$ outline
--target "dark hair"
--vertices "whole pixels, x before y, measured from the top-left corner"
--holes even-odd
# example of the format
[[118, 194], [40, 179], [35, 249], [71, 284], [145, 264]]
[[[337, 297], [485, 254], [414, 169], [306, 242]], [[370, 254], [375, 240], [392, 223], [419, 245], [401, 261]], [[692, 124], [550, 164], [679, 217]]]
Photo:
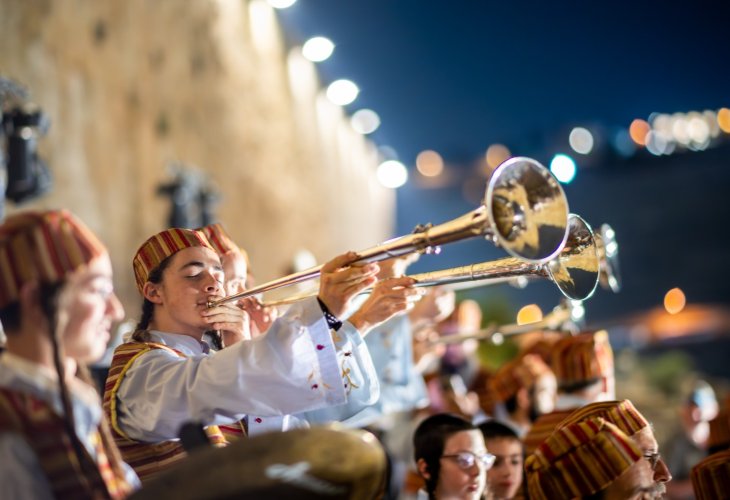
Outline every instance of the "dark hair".
[[[62, 358], [62, 351], [56, 326], [57, 322], [58, 300], [59, 294], [65, 284], [65, 280], [51, 285], [41, 285], [39, 292], [40, 305], [50, 325], [50, 335], [53, 351], [53, 359], [59, 382], [59, 390], [63, 411], [62, 420], [66, 431], [77, 459], [77, 464], [80, 468], [80, 475], [84, 486], [93, 497], [110, 498], [109, 493], [105, 487], [103, 491], [95, 491], [95, 487], [88, 479], [100, 475], [96, 465], [91, 461], [75, 430], [75, 418], [71, 398], [66, 382], [65, 364]], [[119, 477], [124, 477], [121, 455], [115, 445], [104, 416], [102, 415], [100, 426], [102, 444], [108, 457], [111, 468]], [[78, 365], [81, 380], [93, 386], [83, 365]]]
[[450, 436], [459, 432], [478, 429], [472, 423], [456, 415], [450, 414], [436, 414], [427, 418], [419, 424], [413, 436], [414, 456], [416, 463], [420, 459], [424, 460], [430, 475], [428, 479], [424, 478], [429, 497], [433, 498], [438, 480], [440, 469], [440, 459], [443, 453], [445, 442]]
[[506, 438], [514, 439], [520, 441], [520, 438], [514, 430], [508, 426], [496, 420], [490, 420], [480, 423], [478, 427], [485, 439]]
[[579, 381], [566, 384], [560, 383], [558, 386], [558, 391], [567, 394], [572, 394], [583, 390], [596, 384], [601, 381], [601, 377], [597, 377], [587, 380]]
[[511, 414], [515, 412], [517, 408], [517, 393], [515, 393], [505, 400], [504, 403], [505, 408], [508, 413]]
[[[132, 339], [139, 342], [147, 341], [146, 334], [149, 324], [152, 320], [154, 315], [154, 304], [144, 297], [141, 316], [139, 321], [132, 336]], [[157, 267], [150, 271], [147, 281], [156, 284], [161, 283], [164, 270], [170, 265], [173, 256], [173, 255], [166, 257]]]
[[[536, 405], [534, 403], [535, 386], [533, 385], [528, 389], [528, 393], [530, 402], [528, 413], [528, 417], [532, 423], [541, 415], [537, 411]], [[504, 401], [505, 408], [510, 415], [514, 413], [518, 408], [518, 391], [514, 394]]]
[[7, 336], [8, 331], [14, 331], [20, 329], [20, 305], [17, 300], [0, 309], [0, 321]]

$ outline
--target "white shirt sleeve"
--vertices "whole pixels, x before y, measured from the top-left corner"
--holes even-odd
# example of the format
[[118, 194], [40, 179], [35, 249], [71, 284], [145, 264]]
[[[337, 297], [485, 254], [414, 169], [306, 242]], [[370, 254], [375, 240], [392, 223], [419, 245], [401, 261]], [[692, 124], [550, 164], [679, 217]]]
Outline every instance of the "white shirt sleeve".
[[339, 331], [334, 334], [338, 351], [337, 355], [341, 366], [342, 383], [349, 396], [346, 404], [318, 409], [296, 416], [314, 424], [337, 421], [343, 421], [359, 413], [364, 409], [377, 402], [380, 395], [380, 386], [377, 373], [366, 344], [361, 335], [351, 323], [344, 321]]
[[2, 433], [0, 437], [0, 481], [2, 498], [42, 500], [54, 498], [51, 487], [35, 453], [23, 438], [13, 433]]
[[309, 411], [331, 405], [344, 404], [348, 398], [341, 374], [340, 351], [347, 348], [347, 342], [335, 344], [315, 298], [291, 307], [284, 316], [276, 320], [266, 335], [251, 341], [243, 341], [214, 354], [182, 358], [163, 350], [152, 350], [139, 357], [125, 374], [117, 394], [118, 421], [122, 430], [132, 439], [151, 442], [178, 438], [179, 427], [186, 421], [197, 420], [209, 425], [228, 423], [241, 419], [245, 415], [273, 416]]
[[350, 427], [362, 427], [371, 424], [389, 414], [410, 410], [427, 405], [428, 401], [425, 382], [420, 374], [416, 371], [413, 363], [411, 325], [407, 315], [403, 314], [392, 318], [370, 332], [365, 340], [370, 357], [380, 384], [379, 390], [380, 394], [378, 399], [369, 405], [365, 405], [355, 402], [336, 408], [326, 408], [306, 413], [306, 417], [310, 423], [322, 423], [329, 420], [338, 420]]

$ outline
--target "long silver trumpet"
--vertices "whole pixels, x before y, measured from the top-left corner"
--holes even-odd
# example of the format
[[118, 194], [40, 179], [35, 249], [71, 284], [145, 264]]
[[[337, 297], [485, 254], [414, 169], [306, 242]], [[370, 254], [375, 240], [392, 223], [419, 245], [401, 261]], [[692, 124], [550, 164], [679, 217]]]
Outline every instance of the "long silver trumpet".
[[580, 301], [564, 300], [541, 320], [536, 322], [526, 324], [490, 325], [484, 329], [472, 332], [468, 332], [445, 336], [432, 340], [430, 344], [452, 344], [459, 343], [469, 340], [489, 340], [496, 344], [501, 344], [506, 337], [512, 337], [538, 331], [571, 331], [573, 325], [581, 321], [584, 313], [583, 307]]
[[[533, 263], [519, 258], [511, 257], [453, 268], [430, 272], [410, 275], [416, 282], [414, 287], [425, 287], [463, 283], [472, 283], [476, 286], [484, 286], [508, 282], [518, 278], [547, 278], [554, 282], [565, 297], [572, 300], [585, 300], [594, 294], [599, 278], [599, 257], [595, 236], [589, 225], [578, 215], [570, 214], [568, 220], [568, 234], [566, 243], [561, 251], [556, 257], [544, 264]], [[310, 291], [281, 300], [264, 302], [268, 306], [277, 306], [305, 299], [316, 295], [317, 291]]]
[[[373, 262], [416, 252], [437, 252], [440, 245], [473, 237], [482, 236], [503, 248], [511, 255], [523, 260], [539, 264], [550, 260], [564, 248], [568, 230], [568, 203], [561, 186], [548, 170], [537, 161], [522, 157], [515, 157], [504, 162], [496, 169], [490, 178], [482, 205], [467, 214], [436, 226], [429, 225], [418, 227], [414, 233], [393, 239], [371, 248], [358, 252], [359, 258], [355, 263]], [[208, 307], [212, 307], [319, 277], [321, 273], [321, 265], [254, 287], [241, 293], [208, 302]]]
[[535, 278], [547, 278], [553, 281], [566, 298], [573, 300], [585, 300], [593, 294], [597, 286], [599, 275], [599, 258], [593, 231], [587, 223], [578, 215], [570, 214], [567, 241], [562, 251], [553, 259], [544, 264], [533, 263], [512, 257], [433, 272], [411, 275], [417, 282], [415, 286], [432, 286], [475, 281], [481, 286], [508, 282], [518, 277]]

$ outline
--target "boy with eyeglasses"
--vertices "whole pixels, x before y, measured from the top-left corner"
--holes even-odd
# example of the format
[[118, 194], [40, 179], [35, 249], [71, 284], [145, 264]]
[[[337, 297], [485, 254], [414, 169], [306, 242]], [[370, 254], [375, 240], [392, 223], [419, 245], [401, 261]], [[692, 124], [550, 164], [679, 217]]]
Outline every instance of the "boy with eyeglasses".
[[439, 499], [444, 498], [479, 499], [483, 497], [486, 487], [486, 472], [493, 465], [495, 457], [487, 451], [481, 431], [467, 420], [452, 414], [437, 414], [427, 418], [419, 425], [414, 434], [414, 456], [419, 474], [425, 480], [426, 491], [419, 491], [419, 498]]

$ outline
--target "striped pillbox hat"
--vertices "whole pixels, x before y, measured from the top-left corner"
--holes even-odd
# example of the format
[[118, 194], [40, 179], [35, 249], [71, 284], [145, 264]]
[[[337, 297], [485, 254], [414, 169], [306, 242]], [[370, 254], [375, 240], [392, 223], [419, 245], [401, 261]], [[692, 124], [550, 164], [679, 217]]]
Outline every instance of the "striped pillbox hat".
[[186, 248], [195, 247], [205, 247], [215, 251], [204, 234], [199, 231], [179, 228], [171, 228], [154, 235], [144, 242], [137, 251], [133, 259], [133, 266], [137, 288], [142, 294], [144, 285], [148, 281], [149, 275], [163, 260]]
[[691, 480], [693, 489], [697, 500], [713, 500], [730, 498], [730, 450], [726, 450], [711, 455], [700, 462], [691, 469]]
[[543, 375], [550, 372], [550, 369], [538, 354], [524, 354], [502, 365], [491, 379], [490, 383], [493, 394], [498, 401], [506, 401], [515, 394], [522, 388], [529, 388]]
[[556, 431], [527, 458], [525, 465], [527, 485], [530, 498], [539, 500], [581, 498], [604, 490], [630, 467], [642, 458], [642, 453], [633, 440], [614, 425], [601, 418], [589, 418]]
[[20, 212], [7, 218], [0, 226], [0, 307], [4, 307], [18, 300], [21, 287], [34, 279], [44, 284], [53, 284], [62, 281], [65, 276], [87, 264], [100, 255], [107, 253], [106, 248], [84, 224], [72, 214], [65, 210]]
[[553, 347], [551, 362], [551, 367], [556, 376], [559, 386], [569, 386], [580, 383], [587, 382], [613, 374], [614, 365], [613, 358], [613, 352], [608, 339], [608, 333], [604, 330], [593, 333], [584, 333], [574, 336], [565, 337], [559, 340]]
[[614, 425], [627, 435], [632, 436], [650, 424], [634, 406], [629, 399], [620, 401], [612, 401], [592, 403], [574, 411], [571, 415], [558, 425], [558, 429], [581, 421], [586, 419], [599, 417]]
[[221, 256], [231, 252], [240, 252], [240, 248], [236, 245], [220, 223], [215, 223], [203, 227], [198, 230], [204, 234], [215, 251]]

